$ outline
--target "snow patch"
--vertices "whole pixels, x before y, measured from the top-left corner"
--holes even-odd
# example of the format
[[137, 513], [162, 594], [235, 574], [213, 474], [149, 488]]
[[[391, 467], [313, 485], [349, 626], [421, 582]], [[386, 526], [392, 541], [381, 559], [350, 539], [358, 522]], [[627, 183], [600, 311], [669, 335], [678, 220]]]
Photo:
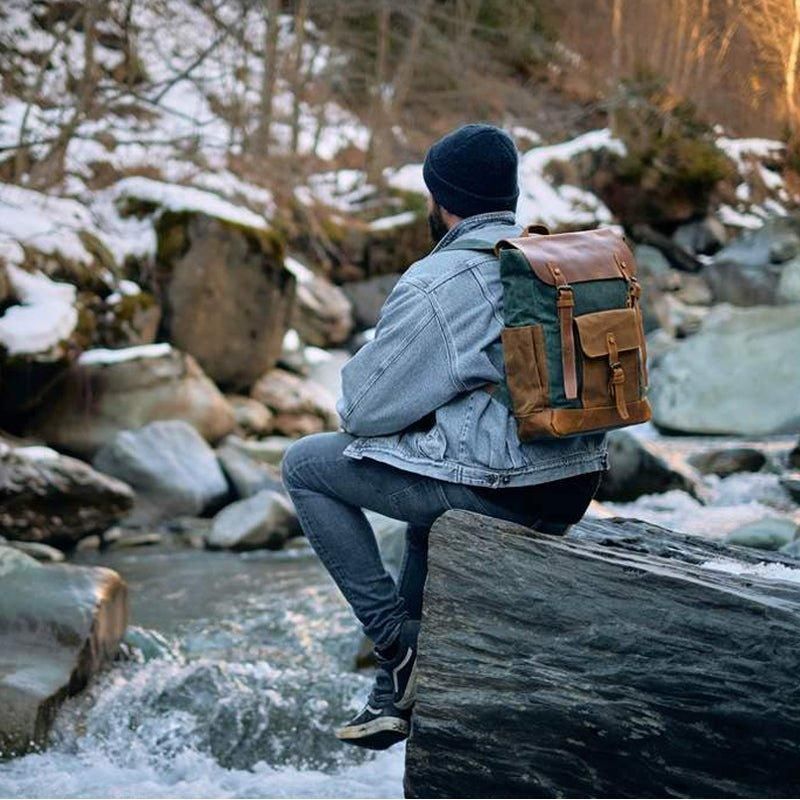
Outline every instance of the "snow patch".
[[369, 226], [370, 230], [375, 231], [380, 231], [389, 230], [396, 227], [406, 225], [412, 223], [417, 217], [416, 213], [412, 211], [408, 211], [377, 219], [371, 222]]
[[706, 561], [699, 564], [702, 568], [744, 577], [755, 577], [770, 580], [776, 580], [800, 583], [800, 569], [787, 566], [779, 563], [759, 562], [755, 564], [744, 563], [733, 559], [720, 558]]
[[97, 348], [83, 352], [77, 360], [80, 366], [97, 365], [109, 365], [144, 358], [159, 358], [167, 356], [173, 351], [170, 343], [159, 343], [115, 349]]
[[284, 260], [284, 265], [295, 277], [299, 284], [311, 283], [316, 277], [313, 271], [301, 262], [291, 256], [287, 256]]
[[170, 184], [143, 177], [131, 177], [118, 182], [114, 187], [117, 199], [134, 199], [153, 203], [172, 211], [188, 211], [202, 213], [234, 223], [258, 229], [267, 229], [266, 219], [242, 206], [235, 205], [213, 193], [192, 187]]
[[395, 169], [389, 168], [384, 171], [384, 178], [388, 186], [397, 190], [411, 192], [426, 195], [428, 190], [423, 177], [423, 167], [422, 163], [410, 163]]
[[72, 334], [78, 321], [77, 311], [75, 307], [76, 289], [70, 284], [54, 282], [42, 273], [29, 273], [11, 263], [6, 268], [11, 287], [20, 304], [9, 307], [0, 319], [0, 343], [10, 355], [40, 353], [47, 352]]

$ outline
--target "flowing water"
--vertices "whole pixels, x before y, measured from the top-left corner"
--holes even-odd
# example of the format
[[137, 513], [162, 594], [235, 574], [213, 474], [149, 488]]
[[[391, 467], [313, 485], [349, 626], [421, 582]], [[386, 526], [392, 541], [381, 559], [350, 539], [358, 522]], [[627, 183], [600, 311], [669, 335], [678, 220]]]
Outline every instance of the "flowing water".
[[352, 615], [307, 545], [277, 553], [228, 554], [165, 547], [136, 549], [82, 557], [84, 563], [101, 563], [120, 571], [130, 586], [132, 625], [159, 632], [164, 639], [143, 635], [148, 661], [139, 650], [132, 661], [114, 663], [85, 693], [69, 701], [60, 711], [48, 750], [0, 764], [0, 796], [171, 797], [281, 796], [312, 797], [402, 797], [403, 746], [376, 755], [338, 744], [331, 730], [359, 707], [370, 687], [370, 676], [352, 671], [359, 636]]
[[[286, 551], [244, 554], [212, 553], [169, 545], [79, 556], [84, 563], [101, 563], [120, 571], [130, 586], [132, 624], [161, 635], [161, 640], [139, 633], [143, 645], [132, 660], [116, 663], [95, 681], [86, 693], [68, 702], [59, 713], [49, 750], [0, 764], [0, 796], [205, 797], [243, 796], [374, 797], [402, 796], [403, 746], [376, 755], [345, 747], [334, 740], [331, 729], [359, 707], [370, 685], [370, 676], [351, 670], [359, 636], [351, 613], [307, 545], [300, 541]], [[613, 513], [646, 519], [680, 530], [720, 538], [737, 525], [766, 516], [789, 516], [800, 522], [800, 511], [781, 487], [774, 471], [707, 479], [705, 505], [680, 491], [642, 498], [630, 504], [606, 504]], [[681, 456], [698, 449], [742, 441], [673, 439], [662, 441], [668, 451]], [[793, 441], [789, 437], [757, 443], [780, 463]]]

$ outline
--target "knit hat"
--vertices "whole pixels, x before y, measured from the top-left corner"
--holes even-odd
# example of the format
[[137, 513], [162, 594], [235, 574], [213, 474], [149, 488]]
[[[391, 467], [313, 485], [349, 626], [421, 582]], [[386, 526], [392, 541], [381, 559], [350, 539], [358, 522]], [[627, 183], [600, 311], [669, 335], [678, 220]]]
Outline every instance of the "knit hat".
[[515, 210], [519, 191], [517, 179], [518, 156], [514, 142], [506, 133], [494, 126], [483, 124], [468, 124], [453, 131], [434, 143], [427, 153], [423, 167], [424, 181], [435, 201], [449, 212], [463, 218], [492, 211]]

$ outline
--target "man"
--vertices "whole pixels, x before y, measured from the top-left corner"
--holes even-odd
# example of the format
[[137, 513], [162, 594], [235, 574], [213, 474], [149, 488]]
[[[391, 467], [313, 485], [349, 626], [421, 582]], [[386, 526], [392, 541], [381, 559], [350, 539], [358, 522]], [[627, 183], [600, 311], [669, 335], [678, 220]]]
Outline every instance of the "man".
[[[514, 215], [518, 194], [516, 145], [497, 127], [471, 124], [456, 130], [432, 145], [422, 172], [429, 192], [429, 224], [436, 247], [403, 274], [383, 306], [374, 339], [362, 347], [342, 368], [342, 395], [337, 404], [343, 432], [307, 436], [292, 445], [284, 456], [282, 474], [307, 537], [373, 641], [378, 667], [374, 686], [364, 710], [336, 733], [345, 742], [375, 749], [384, 748], [408, 736], [410, 712], [415, 698], [416, 647], [426, 573], [428, 531], [436, 517], [455, 507], [517, 522], [551, 533], [562, 533], [585, 513], [607, 461], [603, 434], [521, 444], [512, 412], [483, 388], [504, 378], [500, 333], [503, 326], [502, 290], [497, 259], [491, 253], [449, 248], [463, 237], [494, 241], [522, 234]], [[364, 508], [407, 522], [405, 554], [397, 585], [385, 570]]]

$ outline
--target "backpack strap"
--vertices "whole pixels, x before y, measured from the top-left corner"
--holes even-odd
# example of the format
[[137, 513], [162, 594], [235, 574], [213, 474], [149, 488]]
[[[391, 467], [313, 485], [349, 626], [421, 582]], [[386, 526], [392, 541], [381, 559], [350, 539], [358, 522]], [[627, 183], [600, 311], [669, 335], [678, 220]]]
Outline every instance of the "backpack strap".
[[463, 250], [487, 251], [493, 253], [495, 252], [496, 242], [477, 238], [466, 238], [457, 239], [452, 243], [442, 248], [440, 252], [446, 251]]

